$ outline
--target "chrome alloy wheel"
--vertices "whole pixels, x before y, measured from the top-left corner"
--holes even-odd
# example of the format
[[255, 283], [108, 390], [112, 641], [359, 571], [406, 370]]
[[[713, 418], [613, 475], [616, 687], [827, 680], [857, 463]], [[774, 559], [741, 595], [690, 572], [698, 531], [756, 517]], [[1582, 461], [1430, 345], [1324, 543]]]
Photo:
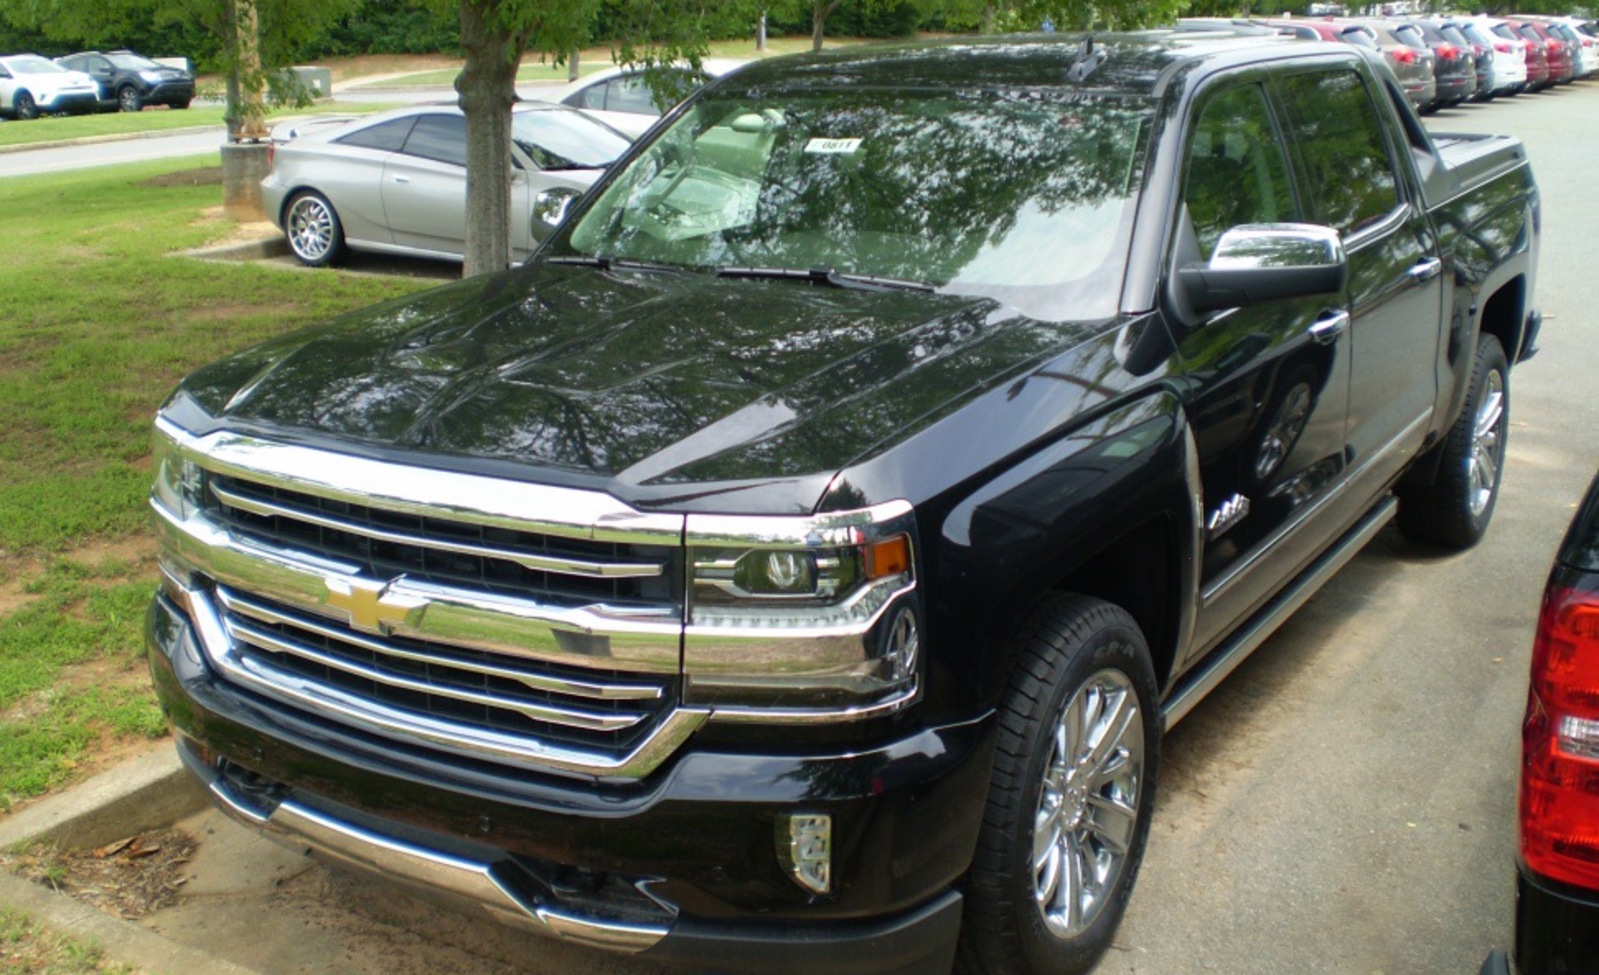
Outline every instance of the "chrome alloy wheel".
[[332, 212], [325, 200], [313, 195], [305, 195], [294, 201], [288, 215], [288, 237], [292, 248], [297, 256], [307, 262], [319, 261], [326, 257], [334, 245], [335, 224]]
[[1482, 395], [1475, 416], [1472, 445], [1469, 461], [1469, 505], [1473, 517], [1480, 517], [1492, 501], [1497, 485], [1504, 447], [1503, 426], [1505, 411], [1504, 376], [1499, 370], [1488, 371]]
[[1099, 915], [1116, 886], [1134, 839], [1145, 756], [1144, 726], [1136, 695], [1127, 675], [1109, 668], [1093, 675], [1070, 699], [1055, 730], [1050, 761], [1046, 767], [1033, 828], [1033, 896], [1048, 930], [1067, 940], [1081, 934]]

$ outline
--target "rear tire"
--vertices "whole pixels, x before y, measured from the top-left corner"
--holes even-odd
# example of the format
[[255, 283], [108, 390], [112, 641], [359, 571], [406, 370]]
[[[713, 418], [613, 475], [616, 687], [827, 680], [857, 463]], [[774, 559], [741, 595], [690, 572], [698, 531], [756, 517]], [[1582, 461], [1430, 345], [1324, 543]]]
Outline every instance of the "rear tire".
[[283, 224], [286, 241], [294, 255], [304, 264], [314, 267], [326, 267], [338, 261], [344, 254], [345, 246], [341, 223], [331, 203], [319, 193], [307, 190], [295, 194], [285, 208]]
[[31, 120], [38, 117], [39, 111], [36, 103], [30, 93], [25, 91], [15, 94], [13, 105], [13, 115], [18, 120]]
[[1147, 645], [1135, 621], [1123, 609], [1097, 599], [1067, 594], [1044, 604], [1017, 636], [1015, 671], [1000, 711], [997, 748], [986, 811], [967, 885], [967, 900], [957, 970], [975, 975], [1061, 975], [1088, 972], [1109, 947], [1132, 890], [1147, 839], [1153, 805], [1160, 730], [1154, 673]]
[[1436, 477], [1431, 484], [1401, 485], [1398, 491], [1400, 503], [1397, 522], [1401, 531], [1410, 538], [1456, 550], [1468, 549], [1479, 541], [1489, 525], [1501, 484], [1509, 422], [1508, 366], [1505, 352], [1495, 335], [1480, 334], [1465, 404], [1445, 439], [1435, 449], [1439, 453]]

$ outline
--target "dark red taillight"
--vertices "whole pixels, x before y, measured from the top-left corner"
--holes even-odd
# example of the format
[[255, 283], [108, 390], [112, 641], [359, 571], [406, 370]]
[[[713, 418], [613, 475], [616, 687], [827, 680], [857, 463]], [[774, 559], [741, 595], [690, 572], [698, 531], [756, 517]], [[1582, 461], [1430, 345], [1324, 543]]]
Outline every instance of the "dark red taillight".
[[1460, 54], [1460, 50], [1452, 44], [1440, 44], [1435, 49], [1437, 56], [1440, 60], [1451, 60], [1455, 58]]
[[1400, 47], [1395, 49], [1391, 52], [1395, 61], [1405, 64], [1411, 64], [1416, 61], [1417, 55], [1414, 49], [1407, 47]]
[[1530, 694], [1523, 729], [1523, 764], [1519, 805], [1520, 850], [1527, 868], [1552, 880], [1599, 890], [1599, 593], [1551, 584], [1545, 595], [1533, 648]]

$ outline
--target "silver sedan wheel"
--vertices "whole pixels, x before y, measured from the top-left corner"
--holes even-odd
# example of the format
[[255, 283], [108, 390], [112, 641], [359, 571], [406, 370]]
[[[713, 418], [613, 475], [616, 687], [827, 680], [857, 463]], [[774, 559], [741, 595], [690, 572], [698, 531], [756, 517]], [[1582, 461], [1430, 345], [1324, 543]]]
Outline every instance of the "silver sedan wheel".
[[1055, 730], [1051, 758], [1046, 768], [1033, 829], [1033, 857], [1034, 898], [1048, 930], [1065, 940], [1078, 936], [1098, 917], [1114, 891], [1135, 837], [1145, 752], [1144, 724], [1130, 679], [1118, 670], [1102, 670], [1089, 679], [1070, 699]]
[[1473, 517], [1480, 517], [1492, 501], [1498, 482], [1498, 474], [1503, 452], [1503, 424], [1505, 412], [1504, 378], [1500, 371], [1492, 370], [1487, 374], [1485, 386], [1475, 417], [1472, 448], [1469, 460], [1469, 505]]
[[337, 221], [329, 203], [319, 196], [307, 194], [299, 197], [291, 204], [286, 221], [287, 238], [290, 246], [298, 258], [308, 263], [324, 261], [336, 246], [337, 232]]

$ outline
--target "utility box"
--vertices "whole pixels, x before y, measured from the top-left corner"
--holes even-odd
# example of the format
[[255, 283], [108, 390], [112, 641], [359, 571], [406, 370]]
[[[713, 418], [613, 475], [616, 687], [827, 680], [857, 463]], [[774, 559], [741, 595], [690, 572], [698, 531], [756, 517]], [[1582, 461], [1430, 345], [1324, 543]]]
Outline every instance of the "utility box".
[[331, 71], [328, 67], [310, 66], [295, 66], [288, 69], [312, 98], [332, 98], [332, 86]]

